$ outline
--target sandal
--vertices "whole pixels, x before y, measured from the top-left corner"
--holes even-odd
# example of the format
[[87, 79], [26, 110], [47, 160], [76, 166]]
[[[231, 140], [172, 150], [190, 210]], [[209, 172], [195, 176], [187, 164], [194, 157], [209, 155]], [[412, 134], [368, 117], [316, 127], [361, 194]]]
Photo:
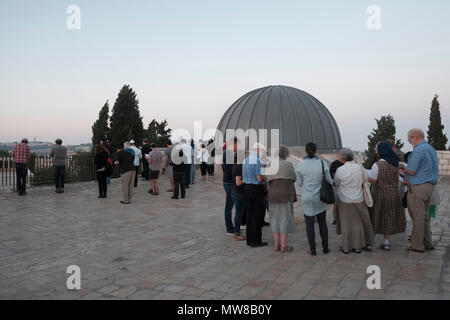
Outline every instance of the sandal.
[[287, 247], [281, 247], [280, 251], [283, 253], [287, 252], [291, 252], [293, 251], [293, 247], [289, 246], [285, 246]]
[[280, 245], [274, 247], [274, 251], [276, 252], [280, 251]]

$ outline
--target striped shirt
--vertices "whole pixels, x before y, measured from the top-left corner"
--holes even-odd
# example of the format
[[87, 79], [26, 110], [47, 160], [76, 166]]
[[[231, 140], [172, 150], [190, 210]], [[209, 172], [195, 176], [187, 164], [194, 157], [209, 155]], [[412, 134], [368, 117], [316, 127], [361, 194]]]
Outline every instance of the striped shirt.
[[13, 154], [15, 164], [16, 163], [20, 163], [25, 164], [27, 163], [30, 156], [30, 150], [29, 146], [25, 143], [21, 143], [14, 146], [12, 154]]

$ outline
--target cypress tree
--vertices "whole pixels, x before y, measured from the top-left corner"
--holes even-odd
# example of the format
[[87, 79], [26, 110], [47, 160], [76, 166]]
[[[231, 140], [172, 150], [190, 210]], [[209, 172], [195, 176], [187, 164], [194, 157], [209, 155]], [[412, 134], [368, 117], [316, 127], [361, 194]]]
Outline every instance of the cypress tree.
[[107, 100], [106, 102], [100, 111], [98, 120], [95, 121], [92, 127], [92, 143], [94, 147], [99, 143], [102, 138], [107, 140], [108, 142], [110, 138], [110, 130], [108, 125], [109, 115], [109, 104]]
[[384, 116], [379, 119], [375, 119], [377, 126], [368, 137], [368, 148], [365, 152], [367, 157], [364, 163], [364, 166], [369, 169], [373, 164], [376, 161], [375, 156], [375, 148], [378, 142], [385, 141], [391, 139], [395, 141], [396, 147], [400, 150], [404, 145], [399, 138], [399, 140], [395, 139], [396, 130], [394, 118], [389, 114]]
[[159, 122], [154, 119], [149, 123], [147, 130], [145, 130], [145, 135], [148, 140], [150, 143], [154, 143], [158, 146], [161, 147], [165, 147], [170, 139], [171, 135], [170, 134], [172, 130], [173, 129], [167, 128], [166, 130], [167, 124], [168, 126], [167, 120], [165, 120], [161, 122]]
[[137, 145], [140, 145], [144, 136], [144, 132], [142, 118], [139, 111], [139, 103], [136, 97], [136, 94], [129, 85], [124, 85], [120, 91], [113, 107], [111, 119], [111, 146], [115, 148], [122, 146], [123, 142], [133, 139], [135, 140]]
[[428, 127], [427, 135], [428, 143], [436, 150], [446, 150], [446, 145], [448, 141], [446, 134], [443, 133], [444, 126], [442, 124], [441, 120], [440, 105], [438, 99], [439, 95], [435, 95], [432, 101], [430, 115], [429, 120], [430, 118], [430, 123]]

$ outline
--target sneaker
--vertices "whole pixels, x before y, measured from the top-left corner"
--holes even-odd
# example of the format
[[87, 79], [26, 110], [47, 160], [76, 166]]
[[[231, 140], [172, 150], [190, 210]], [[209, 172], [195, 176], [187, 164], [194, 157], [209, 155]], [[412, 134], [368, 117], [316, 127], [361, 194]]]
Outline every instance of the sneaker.
[[235, 234], [236, 236], [235, 231], [227, 231], [226, 234], [231, 236], [235, 236]]
[[177, 197], [173, 196], [170, 198], [175, 199], [180, 199]]

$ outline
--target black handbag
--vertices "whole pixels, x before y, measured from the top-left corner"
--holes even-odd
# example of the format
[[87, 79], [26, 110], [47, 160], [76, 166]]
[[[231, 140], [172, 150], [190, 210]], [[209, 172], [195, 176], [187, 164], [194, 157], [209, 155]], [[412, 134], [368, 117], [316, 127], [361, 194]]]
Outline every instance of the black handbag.
[[322, 165], [322, 183], [320, 191], [320, 200], [328, 204], [334, 204], [335, 202], [335, 198], [333, 190], [333, 186], [326, 180], [325, 174], [323, 161], [321, 161]]
[[402, 204], [404, 208], [405, 208], [409, 207], [407, 205], [407, 193], [409, 192], [405, 192], [402, 198]]

